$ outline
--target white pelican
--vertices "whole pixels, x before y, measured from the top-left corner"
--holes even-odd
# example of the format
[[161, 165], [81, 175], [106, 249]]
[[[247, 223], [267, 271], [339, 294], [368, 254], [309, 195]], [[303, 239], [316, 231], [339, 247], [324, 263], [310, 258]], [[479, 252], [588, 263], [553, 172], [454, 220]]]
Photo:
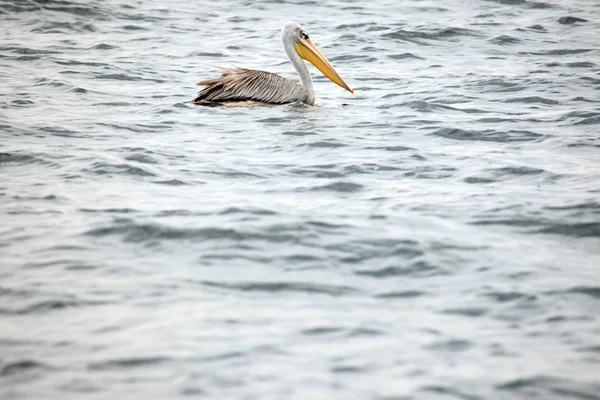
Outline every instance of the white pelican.
[[230, 68], [224, 68], [222, 74], [217, 78], [205, 80], [198, 82], [197, 86], [206, 86], [190, 103], [206, 105], [216, 105], [220, 104], [233, 105], [266, 104], [282, 104], [298, 102], [314, 105], [315, 99], [315, 94], [310, 73], [302, 59], [309, 61], [333, 82], [352, 93], [353, 91], [308, 36], [304, 28], [295, 22], [288, 22], [282, 30], [282, 40], [284, 48], [289, 59], [300, 77], [301, 85], [297, 82], [266, 71], [245, 69], [236, 67]]

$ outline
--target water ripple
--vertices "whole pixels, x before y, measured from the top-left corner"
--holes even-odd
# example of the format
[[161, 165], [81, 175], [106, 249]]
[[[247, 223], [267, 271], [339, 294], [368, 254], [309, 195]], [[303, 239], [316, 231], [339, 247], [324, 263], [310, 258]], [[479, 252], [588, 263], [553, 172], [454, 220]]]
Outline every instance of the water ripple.
[[433, 135], [456, 140], [481, 141], [485, 141], [500, 142], [504, 143], [509, 142], [521, 142], [544, 139], [545, 135], [529, 131], [519, 131], [515, 130], [501, 131], [488, 130], [476, 131], [471, 131], [454, 128], [442, 128], [431, 134]]
[[258, 282], [239, 283], [235, 284], [210, 281], [205, 281], [201, 284], [211, 287], [246, 292], [273, 292], [277, 293], [282, 292], [297, 292], [315, 294], [322, 294], [332, 296], [341, 296], [360, 292], [355, 288], [344, 286], [329, 285], [310, 283], [275, 282], [274, 283]]
[[[2, 20], [0, 115], [0, 319], [0, 398], [151, 398], [205, 398], [598, 399], [600, 266], [599, 53], [600, 10], [593, 1], [500, 0], [473, 2], [394, 1], [346, 2], [283, 0], [209, 2], [153, 1], [0, 0]], [[307, 63], [314, 80], [315, 105], [210, 109], [185, 103], [197, 93], [196, 82], [219, 75], [214, 65], [262, 69], [298, 80], [280, 44], [281, 21], [299, 17], [307, 32], [356, 93], [352, 96]]]

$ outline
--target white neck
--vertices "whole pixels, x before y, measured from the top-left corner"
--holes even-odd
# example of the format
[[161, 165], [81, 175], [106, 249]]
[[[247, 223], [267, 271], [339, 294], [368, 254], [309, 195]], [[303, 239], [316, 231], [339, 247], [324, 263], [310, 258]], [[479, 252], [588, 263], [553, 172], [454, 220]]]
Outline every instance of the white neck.
[[305, 63], [294, 49], [293, 44], [284, 41], [284, 47], [290, 61], [299, 75], [302, 85], [308, 90], [310, 97], [315, 98], [315, 94], [312, 79], [310, 73]]

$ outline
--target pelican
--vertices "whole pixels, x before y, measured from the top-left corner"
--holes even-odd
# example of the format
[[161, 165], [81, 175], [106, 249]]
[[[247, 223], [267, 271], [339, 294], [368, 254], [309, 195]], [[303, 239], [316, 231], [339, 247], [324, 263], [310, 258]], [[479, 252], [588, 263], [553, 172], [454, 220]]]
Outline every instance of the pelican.
[[334, 68], [309, 37], [304, 28], [295, 22], [288, 22], [283, 28], [281, 37], [286, 54], [300, 77], [301, 84], [297, 82], [266, 71], [246, 69], [237, 67], [229, 68], [222, 68], [222, 74], [217, 78], [200, 81], [196, 85], [205, 86], [190, 103], [205, 105], [216, 105], [283, 104], [299, 102], [314, 106], [315, 98], [315, 93], [310, 73], [303, 59], [311, 63], [333, 82], [354, 94], [354, 92]]

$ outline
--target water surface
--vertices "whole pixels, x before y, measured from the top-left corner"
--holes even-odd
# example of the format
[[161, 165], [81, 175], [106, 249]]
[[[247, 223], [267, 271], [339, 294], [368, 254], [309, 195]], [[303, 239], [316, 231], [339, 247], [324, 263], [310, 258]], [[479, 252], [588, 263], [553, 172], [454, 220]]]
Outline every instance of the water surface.
[[[224, 398], [258, 399], [600, 399], [600, 156], [600, 6], [592, 1], [308, 1], [54, 1], [0, 1], [0, 221], [0, 397], [8, 399]], [[352, 96], [312, 69], [318, 98], [315, 107], [295, 105], [236, 109], [184, 105], [197, 93], [196, 81], [217, 75], [215, 65], [259, 68], [296, 78], [279, 42], [279, 30], [288, 19], [301, 23], [357, 94]]]

